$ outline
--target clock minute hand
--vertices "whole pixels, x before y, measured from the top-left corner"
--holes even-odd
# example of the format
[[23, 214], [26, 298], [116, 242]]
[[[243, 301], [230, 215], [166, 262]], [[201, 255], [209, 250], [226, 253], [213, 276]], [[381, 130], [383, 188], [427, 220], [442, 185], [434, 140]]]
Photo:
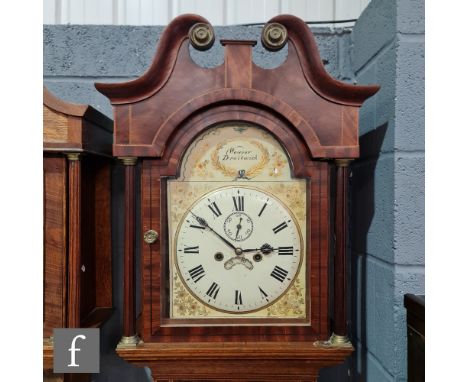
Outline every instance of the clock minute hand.
[[200, 225], [204, 226], [203, 227], [208, 229], [221, 239], [222, 241], [235, 251], [236, 251], [237, 248], [231, 243], [229, 241], [219, 234], [209, 226], [205, 219], [196, 215], [191, 211], [190, 211]]

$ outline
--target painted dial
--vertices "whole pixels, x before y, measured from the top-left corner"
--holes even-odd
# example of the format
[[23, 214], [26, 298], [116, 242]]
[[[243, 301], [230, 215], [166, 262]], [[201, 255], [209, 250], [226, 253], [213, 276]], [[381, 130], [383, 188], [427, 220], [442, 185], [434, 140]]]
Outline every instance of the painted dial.
[[204, 196], [194, 203], [186, 214], [178, 228], [175, 239], [175, 262], [179, 275], [188, 289], [198, 300], [217, 310], [233, 313], [245, 313], [259, 310], [273, 303], [285, 293], [295, 278], [301, 263], [303, 250], [301, 236], [295, 219], [291, 211], [272, 195], [260, 190], [247, 187], [225, 187]]

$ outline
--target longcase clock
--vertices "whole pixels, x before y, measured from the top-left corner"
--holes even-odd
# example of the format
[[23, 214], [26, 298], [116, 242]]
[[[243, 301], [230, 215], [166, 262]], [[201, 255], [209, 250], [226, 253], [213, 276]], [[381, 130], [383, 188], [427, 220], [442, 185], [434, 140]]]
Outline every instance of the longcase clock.
[[[96, 84], [96, 88], [111, 100], [115, 117], [115, 139], [112, 152], [125, 164], [125, 224], [124, 333], [116, 352], [123, 358], [138, 365], [151, 367], [155, 379], [195, 379], [316, 380], [320, 368], [342, 362], [354, 349], [347, 338], [345, 276], [347, 164], [359, 155], [358, 134], [358, 111], [363, 102], [378, 90], [378, 86], [356, 86], [339, 82], [329, 76], [324, 69], [312, 34], [304, 22], [293, 16], [277, 16], [264, 26], [261, 38], [264, 47], [272, 51], [288, 49], [286, 61], [275, 69], [262, 69], [252, 62], [252, 48], [257, 41], [216, 40], [213, 28], [204, 18], [194, 15], [185, 15], [177, 18], [166, 28], [151, 66], [140, 78], [126, 83]], [[224, 62], [216, 68], [201, 68], [191, 59], [189, 47], [204, 51], [216, 43], [224, 46]], [[141, 242], [141, 273], [135, 274], [135, 241]], [[141, 293], [141, 316], [136, 318], [135, 293]], [[135, 291], [135, 277], [141, 278], [141, 290]], [[134, 187], [138, 181], [141, 192], [138, 196]], [[138, 217], [141, 229], [136, 231]]]
[[112, 121], [101, 113], [89, 106], [64, 102], [44, 88], [43, 98], [43, 179], [44, 209], [43, 213], [44, 237], [44, 305], [43, 326], [44, 348], [44, 376], [46, 380], [89, 381], [89, 375], [79, 374], [56, 375], [52, 373], [53, 365], [53, 328], [74, 328], [97, 327], [106, 321], [112, 311], [111, 234], [111, 165]]

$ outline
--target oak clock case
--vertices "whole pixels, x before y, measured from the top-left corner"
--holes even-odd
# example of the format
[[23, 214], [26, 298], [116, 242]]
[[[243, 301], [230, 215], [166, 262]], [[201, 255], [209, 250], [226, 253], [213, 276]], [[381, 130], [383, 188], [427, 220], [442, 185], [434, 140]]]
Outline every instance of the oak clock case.
[[[356, 86], [334, 80], [324, 69], [312, 32], [303, 21], [294, 16], [280, 15], [270, 20], [262, 29], [261, 44], [272, 53], [284, 47], [288, 51], [286, 60], [274, 69], [263, 69], [252, 61], [252, 48], [258, 41], [218, 40], [208, 20], [196, 15], [181, 15], [170, 23], [159, 40], [157, 52], [148, 70], [139, 78], [125, 83], [95, 84], [97, 90], [109, 98], [114, 108], [115, 126], [113, 153], [125, 167], [124, 270], [123, 334], [116, 351], [122, 358], [137, 365], [150, 367], [154, 379], [316, 380], [320, 368], [341, 363], [354, 350], [347, 336], [346, 283], [347, 178], [349, 161], [359, 157], [358, 123], [360, 105], [379, 90], [379, 86]], [[203, 51], [218, 43], [224, 47], [224, 62], [215, 68], [202, 68], [191, 59], [190, 48]], [[135, 241], [141, 246], [141, 271], [135, 274]], [[135, 305], [135, 293], [141, 293], [141, 309]], [[136, 276], [141, 280], [141, 291], [136, 291]], [[138, 232], [136, 221], [138, 214], [141, 218]]]

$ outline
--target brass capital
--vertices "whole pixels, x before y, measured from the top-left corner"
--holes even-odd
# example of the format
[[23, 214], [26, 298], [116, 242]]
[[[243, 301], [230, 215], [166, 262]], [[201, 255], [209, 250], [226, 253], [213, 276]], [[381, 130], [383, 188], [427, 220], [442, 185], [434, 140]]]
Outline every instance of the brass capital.
[[67, 159], [70, 161], [76, 161], [80, 160], [80, 153], [66, 153]]
[[133, 166], [136, 164], [138, 158], [136, 157], [118, 157], [119, 161], [120, 159], [124, 165]]
[[335, 162], [336, 166], [341, 167], [348, 167], [352, 160], [350, 159], [335, 159]]

